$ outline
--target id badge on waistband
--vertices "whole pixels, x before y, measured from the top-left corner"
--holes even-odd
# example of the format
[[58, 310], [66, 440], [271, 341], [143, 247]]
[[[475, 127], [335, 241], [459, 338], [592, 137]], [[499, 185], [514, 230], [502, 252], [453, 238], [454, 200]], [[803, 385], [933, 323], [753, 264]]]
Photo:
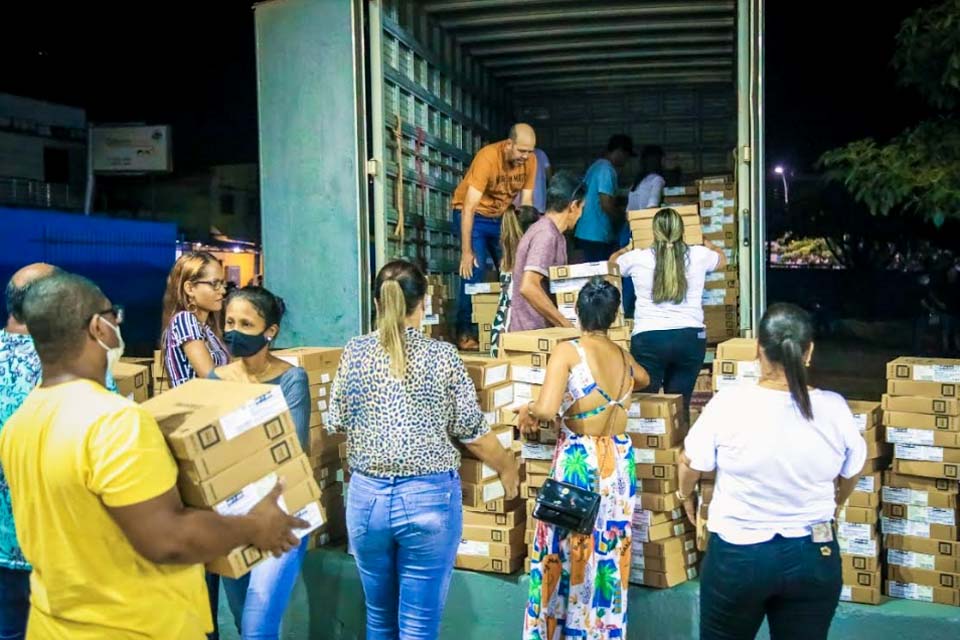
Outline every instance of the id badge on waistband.
[[812, 542], [821, 544], [833, 542], [834, 538], [833, 526], [829, 520], [824, 522], [816, 523], [811, 526], [812, 536]]

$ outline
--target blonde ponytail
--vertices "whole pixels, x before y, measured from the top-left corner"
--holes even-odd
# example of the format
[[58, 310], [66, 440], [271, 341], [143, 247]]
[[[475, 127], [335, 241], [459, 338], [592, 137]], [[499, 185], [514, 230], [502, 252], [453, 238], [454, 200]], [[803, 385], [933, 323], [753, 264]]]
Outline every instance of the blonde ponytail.
[[678, 304], [683, 302], [687, 293], [686, 267], [688, 248], [683, 239], [684, 226], [682, 218], [675, 210], [667, 208], [658, 212], [653, 220], [655, 264], [652, 299], [655, 304], [667, 302]]
[[378, 327], [381, 344], [390, 357], [391, 363], [390, 370], [392, 375], [399, 379], [403, 379], [406, 371], [405, 336], [406, 302], [404, 294], [400, 284], [395, 280], [387, 280], [381, 285], [379, 300]]
[[508, 206], [502, 217], [501, 224], [501, 240], [502, 256], [500, 268], [501, 272], [512, 272], [513, 270], [517, 247], [523, 234], [515, 210], [514, 206]]

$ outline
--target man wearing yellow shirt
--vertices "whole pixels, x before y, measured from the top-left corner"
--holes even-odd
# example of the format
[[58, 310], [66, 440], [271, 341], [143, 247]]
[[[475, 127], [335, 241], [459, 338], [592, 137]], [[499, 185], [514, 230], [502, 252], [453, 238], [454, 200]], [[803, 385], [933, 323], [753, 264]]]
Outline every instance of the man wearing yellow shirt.
[[201, 564], [250, 543], [277, 554], [299, 543], [292, 530], [307, 524], [286, 514], [276, 505], [280, 485], [247, 516], [230, 517], [182, 506], [176, 487], [177, 467], [154, 419], [134, 403], [103, 388], [106, 370], [122, 355], [121, 314], [90, 281], [75, 275], [63, 273], [47, 277], [32, 286], [24, 302], [24, 317], [43, 366], [42, 385], [31, 393], [0, 434], [0, 459], [9, 482], [17, 534], [28, 560], [33, 566], [27, 639], [111, 640], [140, 639], [200, 640], [212, 625]]

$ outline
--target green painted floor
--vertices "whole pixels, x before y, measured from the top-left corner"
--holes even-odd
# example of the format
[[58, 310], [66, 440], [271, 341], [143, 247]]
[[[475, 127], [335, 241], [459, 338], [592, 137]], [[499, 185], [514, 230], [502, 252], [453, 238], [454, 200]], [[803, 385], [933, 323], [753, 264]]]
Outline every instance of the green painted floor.
[[[362, 640], [364, 636], [364, 608], [362, 590], [353, 560], [343, 549], [317, 549], [309, 553], [284, 622], [282, 637], [286, 640]], [[440, 635], [441, 640], [484, 640], [519, 639], [527, 585], [527, 576], [503, 577], [455, 570]], [[829, 636], [836, 640], [941, 640], [956, 636], [960, 627], [960, 608], [890, 599], [879, 607], [841, 603]], [[691, 582], [670, 590], [662, 591], [637, 587], [631, 588], [629, 599], [629, 639], [654, 638], [661, 640], [693, 640], [697, 638], [698, 582]], [[224, 640], [236, 640], [238, 636], [222, 595], [220, 612], [221, 636]], [[769, 638], [764, 628], [758, 638]]]

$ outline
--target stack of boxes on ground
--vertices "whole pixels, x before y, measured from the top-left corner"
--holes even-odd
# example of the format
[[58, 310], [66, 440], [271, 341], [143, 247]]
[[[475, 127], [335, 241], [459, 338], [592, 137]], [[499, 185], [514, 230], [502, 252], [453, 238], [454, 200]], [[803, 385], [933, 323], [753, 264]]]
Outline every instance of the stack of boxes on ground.
[[303, 347], [274, 351], [274, 355], [294, 366], [301, 367], [307, 372], [311, 404], [309, 445], [307, 452], [313, 475], [322, 492], [322, 505], [329, 516], [322, 527], [311, 537], [310, 547], [322, 546], [341, 541], [346, 535], [343, 489], [340, 481], [341, 457], [340, 445], [345, 443], [345, 434], [328, 433], [326, 421], [329, 405], [332, 385], [342, 354], [342, 348]]
[[[622, 292], [622, 281], [618, 267], [604, 261], [600, 262], [583, 263], [551, 267], [549, 275], [550, 287], [550, 292], [555, 296], [558, 310], [575, 327], [579, 327], [579, 322], [576, 311], [577, 301], [581, 290], [593, 277], [601, 277]], [[610, 329], [621, 329], [625, 327], [622, 307]], [[629, 334], [626, 333], [627, 347], [629, 349]], [[622, 340], [622, 331], [618, 336]]]
[[894, 444], [894, 467], [883, 476], [881, 523], [887, 550], [887, 596], [960, 606], [960, 546], [958, 532], [958, 480], [960, 473], [960, 360], [903, 357], [897, 359], [887, 365], [887, 394], [883, 397], [884, 421], [887, 442]]
[[703, 300], [707, 340], [711, 344], [737, 336], [739, 332], [739, 273], [737, 263], [738, 233], [735, 185], [729, 176], [698, 181], [700, 215], [702, 224], [703, 238], [724, 251], [728, 263], [725, 269], [707, 275]]
[[[455, 563], [456, 568], [503, 574], [512, 574], [522, 567], [525, 554], [524, 537], [525, 510], [522, 501], [518, 498], [508, 502], [505, 498], [505, 491], [496, 471], [471, 455], [468, 450], [463, 449], [460, 473], [462, 486], [463, 532]], [[464, 363], [477, 391], [480, 406], [493, 432], [506, 450], [514, 451], [514, 425], [500, 423], [500, 410], [513, 403], [513, 386], [510, 380], [510, 364], [504, 360], [464, 356]]]
[[450, 341], [449, 319], [447, 312], [447, 302], [450, 293], [441, 275], [427, 275], [428, 284], [424, 304], [424, 316], [422, 324], [422, 328], [425, 334], [434, 339], [446, 341]]
[[756, 384], [760, 378], [760, 364], [758, 358], [758, 343], [756, 339], [746, 338], [733, 338], [717, 345], [712, 377], [713, 391], [718, 392], [728, 387], [743, 384]]
[[879, 402], [847, 401], [867, 445], [867, 458], [857, 486], [847, 502], [840, 511], [837, 526], [838, 543], [841, 551], [843, 585], [840, 600], [865, 604], [879, 604], [882, 596], [882, 582], [883, 552], [879, 530], [882, 471], [890, 465], [891, 446], [884, 441], [881, 406]]
[[628, 416], [627, 432], [632, 441], [637, 477], [637, 501], [632, 522], [633, 544], [631, 559], [630, 583], [657, 588], [670, 588], [696, 577], [699, 557], [693, 526], [686, 517], [682, 505], [675, 494], [680, 485], [678, 468], [683, 440], [687, 432], [681, 395], [635, 394]]
[[472, 322], [477, 325], [478, 331], [479, 353], [489, 353], [492, 346], [491, 342], [493, 326], [499, 304], [501, 289], [500, 283], [486, 282], [465, 285], [465, 293], [471, 297], [472, 309]]
[[[142, 407], [156, 419], [179, 466], [178, 487], [183, 503], [193, 507], [214, 510], [224, 515], [241, 515], [249, 512], [282, 478], [286, 486], [280, 501], [281, 508], [311, 523], [308, 528], [296, 532], [301, 538], [325, 524], [330, 518], [307, 457], [302, 450], [282, 391], [278, 385], [263, 385], [196, 379], [145, 402]], [[255, 547], [238, 548], [208, 564], [208, 570], [229, 577], [240, 577], [268, 556]]]

